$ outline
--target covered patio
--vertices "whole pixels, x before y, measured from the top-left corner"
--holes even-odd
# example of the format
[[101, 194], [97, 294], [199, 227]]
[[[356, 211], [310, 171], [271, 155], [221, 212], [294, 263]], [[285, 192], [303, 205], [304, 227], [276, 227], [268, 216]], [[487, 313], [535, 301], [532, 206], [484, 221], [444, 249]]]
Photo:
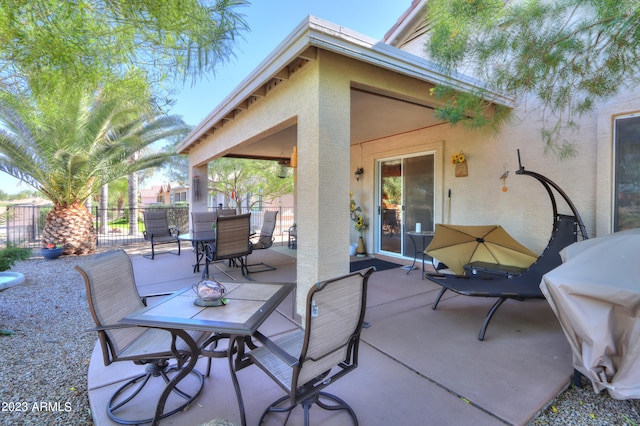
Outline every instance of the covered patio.
[[[395, 268], [374, 273], [370, 279], [365, 320], [372, 325], [362, 331], [359, 368], [326, 389], [346, 400], [354, 409], [362, 425], [415, 424], [526, 425], [561, 391], [569, 384], [572, 372], [571, 351], [555, 316], [545, 300], [534, 300], [523, 302], [508, 301], [493, 319], [484, 342], [477, 340], [478, 328], [494, 300], [464, 297], [448, 294], [435, 311], [430, 307], [439, 290], [427, 280], [421, 280], [420, 271]], [[164, 420], [161, 424], [186, 426], [203, 424], [214, 419], [223, 419], [236, 424], [241, 422], [226, 359], [215, 359], [211, 378], [205, 379], [204, 391], [189, 408]], [[193, 273], [191, 253], [187, 249], [181, 256], [161, 255], [153, 262], [137, 254], [132, 255], [137, 284], [142, 294], [177, 290], [197, 282], [199, 275]], [[144, 368], [125, 361], [104, 367], [100, 350], [97, 345], [89, 366], [88, 381], [91, 410], [96, 426], [112, 425], [106, 414], [106, 402], [121, 381]], [[254, 365], [238, 372], [249, 425], [256, 424], [264, 408], [282, 395], [281, 389]], [[264, 261], [278, 268], [274, 271], [250, 274], [255, 281], [292, 281], [305, 272], [296, 267], [296, 252], [278, 245], [251, 255], [251, 261]], [[271, 336], [291, 329], [299, 319], [289, 297], [259, 330]], [[314, 407], [311, 411], [312, 424], [350, 424], [350, 417], [341, 413], [329, 413]], [[219, 265], [237, 279], [242, 279], [239, 271]], [[141, 411], [153, 409], [153, 402], [134, 408]], [[196, 368], [204, 371], [207, 360], [201, 359]], [[229, 280], [224, 274], [218, 274], [216, 279]]]
[[[338, 25], [310, 16], [298, 25], [282, 43], [237, 87], [177, 146], [178, 153], [188, 154], [193, 195], [189, 205], [192, 211], [207, 211], [207, 197], [196, 194], [206, 194], [206, 179], [209, 162], [221, 157], [264, 159], [292, 165], [295, 181], [295, 219], [299, 241], [297, 257], [299, 272], [295, 281], [300, 289], [308, 289], [315, 282], [348, 272], [349, 245], [359, 238], [352, 226], [347, 208], [351, 189], [371, 224], [365, 232], [368, 253], [377, 253], [380, 237], [375, 230], [380, 228], [380, 202], [377, 195], [376, 162], [388, 156], [426, 154], [431, 160], [431, 188], [417, 188], [429, 198], [428, 220], [434, 223], [443, 221], [446, 216], [445, 160], [451, 147], [444, 146], [446, 141], [468, 140], [469, 134], [448, 134], [449, 125], [436, 117], [434, 110], [439, 101], [429, 94], [435, 83], [445, 79], [432, 62]], [[481, 83], [467, 76], [458, 75], [454, 88], [464, 91], [480, 90]], [[500, 94], [484, 91], [487, 102], [509, 106], [510, 100]], [[365, 171], [356, 177], [353, 172], [360, 169]], [[298, 307], [303, 303], [298, 294]]]

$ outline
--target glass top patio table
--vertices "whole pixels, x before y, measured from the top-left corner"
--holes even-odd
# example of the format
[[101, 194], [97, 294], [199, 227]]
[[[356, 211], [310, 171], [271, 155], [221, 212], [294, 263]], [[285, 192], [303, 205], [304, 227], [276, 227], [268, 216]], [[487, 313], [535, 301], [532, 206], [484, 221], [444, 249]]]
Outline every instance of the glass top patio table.
[[[120, 323], [168, 329], [195, 330], [226, 334], [230, 335], [227, 356], [239, 406], [242, 424], [246, 424], [243, 402], [235, 371], [243, 367], [244, 345], [246, 341], [293, 290], [296, 283], [231, 282], [222, 284], [227, 288], [224, 297], [227, 301], [226, 305], [213, 307], [204, 307], [195, 305], [196, 295], [190, 286], [178, 291], [154, 305], [139, 310], [123, 318]], [[156, 417], [162, 414], [164, 403], [158, 405], [159, 412]], [[235, 363], [233, 357], [237, 351]]]

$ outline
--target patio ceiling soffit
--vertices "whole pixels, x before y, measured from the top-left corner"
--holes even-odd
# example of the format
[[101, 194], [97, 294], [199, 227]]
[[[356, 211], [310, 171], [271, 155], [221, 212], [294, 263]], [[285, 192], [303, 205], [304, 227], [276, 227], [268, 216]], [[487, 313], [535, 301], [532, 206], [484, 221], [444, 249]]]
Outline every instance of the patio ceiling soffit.
[[309, 16], [248, 76], [178, 145], [177, 152], [184, 154], [227, 125], [290, 78], [292, 74], [300, 70], [311, 61], [315, 61], [317, 57], [317, 49], [322, 49], [383, 68], [424, 81], [436, 84], [448, 84], [461, 91], [484, 90], [488, 101], [505, 106], [513, 106], [513, 100], [500, 93], [489, 90], [478, 80], [463, 74], [454, 75], [453, 81], [446, 75], [438, 71], [437, 65], [430, 61], [386, 44], [346, 28], [315, 17]]

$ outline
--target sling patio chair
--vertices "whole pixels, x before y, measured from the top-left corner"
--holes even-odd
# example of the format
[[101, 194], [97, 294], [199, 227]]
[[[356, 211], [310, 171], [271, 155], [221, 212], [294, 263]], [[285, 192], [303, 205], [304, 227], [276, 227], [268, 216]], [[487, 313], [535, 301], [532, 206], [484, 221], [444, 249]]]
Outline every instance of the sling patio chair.
[[237, 214], [237, 210], [234, 208], [218, 208], [217, 211], [217, 215], [220, 216], [230, 216], [235, 215]]
[[[250, 232], [250, 221], [251, 213], [229, 216], [218, 216], [216, 220], [216, 241], [205, 243], [205, 269], [202, 275], [210, 277], [209, 264], [221, 260], [228, 260], [234, 263], [239, 262], [242, 273], [245, 278], [248, 272], [245, 259], [251, 252], [251, 245], [249, 240]], [[233, 279], [230, 275], [221, 270], [224, 274]]]
[[[268, 249], [273, 245], [274, 239], [273, 235], [274, 233], [278, 211], [272, 210], [267, 210], [264, 214], [263, 224], [260, 233], [257, 235], [251, 237], [251, 245], [252, 251], [255, 250]], [[247, 267], [259, 266], [262, 265], [261, 269], [248, 270], [252, 273], [271, 271], [275, 270], [276, 268], [263, 262], [254, 264], [247, 265]]]
[[143, 213], [145, 230], [143, 231], [144, 239], [151, 243], [151, 255], [145, 254], [144, 257], [149, 258], [153, 260], [155, 256], [155, 246], [163, 244], [177, 244], [178, 249], [177, 253], [172, 252], [170, 253], [180, 255], [181, 248], [178, 236], [180, 232], [177, 228], [169, 227], [166, 210], [162, 209], [156, 209], [152, 210], [148, 210]]
[[367, 269], [318, 283], [309, 290], [306, 302], [305, 326], [271, 340], [259, 331], [253, 336], [263, 345], [247, 352], [248, 359], [261, 369], [285, 391], [286, 395], [273, 402], [263, 413], [258, 424], [262, 424], [267, 416], [274, 413], [287, 413], [287, 418], [296, 406], [302, 406], [305, 426], [309, 424], [309, 408], [315, 404], [326, 410], [346, 410], [357, 426], [357, 417], [354, 411], [345, 401], [334, 395], [323, 391], [329, 385], [353, 370], [358, 366], [358, 353], [360, 338], [366, 307], [367, 281], [376, 268], [372, 267]]
[[[200, 353], [200, 345], [205, 345], [210, 333], [134, 326], [118, 322], [124, 317], [146, 307], [146, 298], [140, 296], [135, 283], [131, 259], [122, 249], [102, 254], [87, 262], [74, 267], [84, 279], [89, 307], [96, 326], [90, 331], [97, 331], [105, 366], [121, 361], [131, 361], [137, 365], [145, 366], [143, 373], [134, 377], [118, 388], [109, 400], [107, 406], [107, 414], [113, 421], [123, 424], [140, 424], [153, 422], [154, 418], [124, 418], [125, 415], [140, 415], [140, 407], [149, 406], [149, 391], [142, 391], [152, 377], [161, 377], [166, 384], [163, 391], [166, 396], [177, 395], [167, 399], [165, 403], [160, 396], [156, 405], [156, 421], [174, 414], [184, 409], [195, 400], [202, 390], [204, 382], [202, 374], [197, 370], [193, 369]], [[188, 392], [177, 386], [189, 375], [191, 379], [184, 382], [196, 387]], [[169, 365], [172, 359], [176, 360], [176, 365]], [[189, 343], [188, 335], [192, 338], [192, 344]]]
[[206, 212], [191, 212], [192, 221], [191, 228], [191, 232], [196, 232], [211, 231], [214, 227], [215, 222], [218, 215], [216, 211], [208, 211]]

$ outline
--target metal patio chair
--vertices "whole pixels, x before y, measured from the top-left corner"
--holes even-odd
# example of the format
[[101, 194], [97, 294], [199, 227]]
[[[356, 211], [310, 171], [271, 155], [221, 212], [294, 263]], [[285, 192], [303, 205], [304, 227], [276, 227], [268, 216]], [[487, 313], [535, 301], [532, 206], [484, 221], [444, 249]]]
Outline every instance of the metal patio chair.
[[166, 210], [162, 209], [147, 210], [143, 213], [145, 229], [143, 233], [145, 239], [151, 243], [151, 255], [145, 254], [144, 257], [149, 258], [153, 260], [155, 256], [155, 246], [165, 244], [177, 244], [178, 249], [177, 253], [172, 252], [170, 253], [180, 255], [181, 248], [178, 236], [180, 232], [177, 228], [169, 227]]
[[309, 408], [315, 404], [324, 409], [331, 410], [346, 410], [357, 425], [357, 415], [345, 401], [322, 390], [357, 367], [360, 336], [366, 308], [366, 295], [368, 279], [376, 269], [372, 267], [366, 270], [356, 272], [316, 284], [309, 290], [306, 304], [305, 327], [283, 335], [272, 341], [258, 331], [254, 336], [263, 345], [246, 353], [250, 360], [272, 378], [287, 394], [274, 402], [265, 410], [258, 424], [262, 424], [263, 420], [271, 413], [288, 413], [299, 405], [303, 408], [305, 426], [309, 424]]
[[208, 211], [206, 212], [191, 212], [192, 221], [191, 230], [192, 232], [196, 232], [211, 231], [218, 215], [215, 211]]
[[[252, 252], [254, 250], [269, 249], [273, 244], [274, 240], [273, 234], [275, 229], [278, 211], [273, 210], [269, 210], [264, 213], [263, 223], [259, 235], [252, 236], [251, 241]], [[247, 265], [247, 268], [262, 265], [261, 269], [248, 270], [252, 273], [262, 272], [275, 270], [277, 268], [262, 262], [260, 263]]]
[[[129, 380], [115, 391], [107, 405], [107, 413], [113, 421], [123, 424], [140, 424], [152, 422], [152, 418], [133, 419], [121, 417], [123, 411], [131, 411], [126, 405], [133, 401], [138, 401], [141, 406], [149, 406], [148, 396], [141, 392], [150, 379], [154, 377], [161, 377], [167, 385], [164, 391], [179, 395], [178, 403], [172, 402], [170, 408], [161, 407], [162, 415], [157, 420], [165, 418], [182, 410], [194, 401], [200, 393], [204, 383], [202, 374], [193, 368], [200, 352], [199, 346], [191, 347], [184, 338], [189, 334], [197, 346], [203, 344], [211, 333], [132, 326], [118, 322], [124, 317], [146, 306], [146, 298], [140, 296], [135, 283], [131, 259], [124, 251], [118, 250], [99, 255], [94, 259], [75, 267], [85, 280], [89, 308], [96, 325], [91, 331], [97, 331], [105, 365], [121, 361], [131, 361], [137, 365], [145, 366], [144, 372]], [[195, 376], [198, 386], [189, 393], [176, 386], [188, 375]], [[176, 359], [176, 366], [169, 365], [172, 359]], [[160, 406], [160, 398], [156, 408]]]
[[229, 216], [218, 216], [216, 220], [216, 241], [205, 243], [205, 268], [203, 276], [209, 276], [209, 264], [221, 260], [228, 260], [236, 264], [239, 262], [243, 276], [248, 274], [246, 262], [246, 258], [251, 252], [252, 248], [249, 240], [250, 232], [250, 219], [251, 213]]

